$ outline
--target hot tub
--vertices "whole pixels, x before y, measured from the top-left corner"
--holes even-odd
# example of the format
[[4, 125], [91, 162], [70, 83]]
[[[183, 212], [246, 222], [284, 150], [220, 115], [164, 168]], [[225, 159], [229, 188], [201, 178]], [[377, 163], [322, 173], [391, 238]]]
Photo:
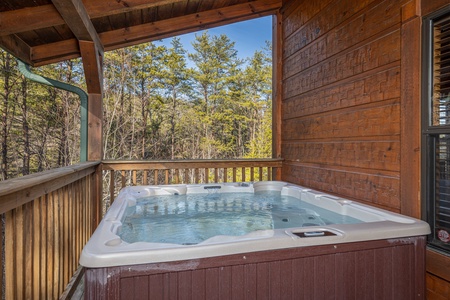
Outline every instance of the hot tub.
[[[213, 299], [217, 298], [242, 299], [425, 299], [425, 236], [430, 233], [429, 225], [425, 222], [285, 182], [258, 182], [196, 185], [144, 186], [123, 188], [82, 252], [80, 264], [85, 267], [85, 291], [86, 299]], [[220, 235], [193, 232], [202, 227], [208, 232], [212, 225], [211, 217], [203, 218], [208, 211], [216, 212], [219, 205], [230, 216], [251, 212], [246, 221], [216, 219], [219, 224]], [[189, 219], [196, 215], [202, 215], [192, 228], [181, 225], [187, 240], [174, 238], [177, 229], [170, 223], [157, 226], [151, 220], [184, 216]], [[148, 220], [149, 232], [134, 232], [137, 226], [134, 220], [136, 216], [144, 217], [146, 225]], [[279, 203], [267, 199], [267, 195], [280, 195], [283, 202], [290, 201], [286, 207], [276, 211]], [[244, 194], [264, 195], [264, 199], [255, 204], [241, 199]], [[155, 228], [167, 235], [154, 234]], [[172, 196], [173, 200], [164, 199], [165, 195]], [[150, 201], [142, 205], [140, 201]]]

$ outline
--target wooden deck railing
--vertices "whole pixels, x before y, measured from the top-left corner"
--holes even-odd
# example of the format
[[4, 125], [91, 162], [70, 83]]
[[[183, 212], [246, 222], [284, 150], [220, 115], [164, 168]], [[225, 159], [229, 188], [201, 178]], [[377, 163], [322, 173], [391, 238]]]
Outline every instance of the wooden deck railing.
[[120, 189], [126, 186], [133, 185], [143, 185], [172, 184], [209, 183], [259, 181], [268, 180], [279, 180], [281, 176], [280, 173], [282, 163], [282, 159], [236, 159], [234, 160], [188, 160], [156, 161], [103, 161], [104, 179], [108, 186], [104, 186], [104, 198], [107, 202], [114, 199]]
[[3, 270], [0, 274], [4, 288], [4, 294], [0, 288], [0, 299], [58, 299], [78, 267], [78, 261], [82, 248], [90, 237], [99, 220], [100, 206], [98, 202], [100, 173], [100, 162], [91, 162], [44, 172], [1, 182], [0, 187], [0, 211], [2, 218], [0, 233], [3, 241], [1, 252]]
[[114, 195], [123, 187], [127, 185], [152, 184], [191, 183], [253, 181], [279, 179], [282, 159], [266, 159], [242, 160], [194, 160], [172, 161], [117, 161], [89, 162], [4, 181], [0, 185], [0, 236], [3, 241], [0, 245], [2, 268], [0, 279], [5, 288], [0, 290], [0, 299], [58, 299], [78, 268], [78, 260], [82, 249], [100, 220], [103, 208], [101, 190], [107, 193], [107, 199]]

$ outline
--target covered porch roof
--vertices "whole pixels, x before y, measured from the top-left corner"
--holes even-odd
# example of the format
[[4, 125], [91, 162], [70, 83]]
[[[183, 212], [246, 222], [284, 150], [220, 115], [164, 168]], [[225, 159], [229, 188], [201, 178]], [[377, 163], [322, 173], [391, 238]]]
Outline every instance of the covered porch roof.
[[0, 46], [8, 51], [21, 60], [33, 66], [38, 66], [83, 56], [92, 49], [85, 44], [92, 43], [100, 57], [103, 52], [186, 33], [273, 14], [281, 7], [282, 0], [223, 0], [219, 1], [199, 0], [79, 0], [5, 0], [0, 3]]

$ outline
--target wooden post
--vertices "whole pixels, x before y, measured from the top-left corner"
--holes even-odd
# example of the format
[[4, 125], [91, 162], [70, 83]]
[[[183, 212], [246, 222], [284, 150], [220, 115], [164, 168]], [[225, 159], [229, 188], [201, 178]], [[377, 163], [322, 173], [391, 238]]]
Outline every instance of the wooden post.
[[102, 53], [96, 48], [94, 42], [84, 41], [79, 41], [83, 61], [83, 65], [86, 79], [88, 94], [88, 161], [101, 160], [103, 155], [102, 151], [103, 147], [102, 142], [102, 118], [103, 114], [102, 99], [103, 88], [102, 83], [103, 74], [102, 65]]
[[421, 27], [420, 8], [414, 0], [405, 5], [402, 9], [401, 44], [401, 153], [400, 190], [401, 213], [412, 217], [421, 218], [420, 181], [420, 152], [421, 130], [420, 126], [421, 94], [420, 86], [421, 80], [420, 64], [421, 58]]
[[[103, 49], [99, 49], [98, 44], [92, 41], [79, 40], [79, 45], [82, 58], [88, 93], [88, 125], [87, 160], [92, 161], [101, 160], [103, 157], [102, 121], [103, 111], [102, 101], [103, 87], [102, 83], [103, 79]], [[95, 229], [100, 221], [102, 213], [102, 199], [103, 195], [102, 170], [101, 166], [96, 168], [96, 173], [93, 177], [91, 198], [93, 198], [93, 217], [94, 219], [92, 224]], [[112, 203], [114, 199], [114, 194], [112, 192], [110, 202]]]
[[[282, 69], [283, 55], [282, 21], [282, 17], [279, 11], [278, 13], [273, 16], [272, 30], [273, 32], [273, 66], [272, 82], [273, 87], [272, 98], [272, 149], [272, 158], [281, 158], [281, 130], [282, 122], [281, 118], [282, 100]], [[278, 172], [272, 176], [271, 177], [281, 180], [281, 168], [273, 168]]]

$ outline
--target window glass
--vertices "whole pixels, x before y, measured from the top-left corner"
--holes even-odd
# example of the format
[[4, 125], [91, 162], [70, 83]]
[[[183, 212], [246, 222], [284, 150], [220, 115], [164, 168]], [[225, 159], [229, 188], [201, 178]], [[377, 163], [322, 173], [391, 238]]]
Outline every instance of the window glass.
[[450, 250], [450, 246], [449, 242], [450, 238], [449, 234], [450, 230], [450, 134], [439, 134], [436, 139], [436, 149], [434, 174], [435, 180], [435, 193], [434, 197], [435, 209], [434, 236], [433, 241], [440, 246]]
[[423, 78], [423, 91], [422, 146], [423, 151], [422, 177], [423, 187], [422, 185], [425, 216], [432, 229], [432, 233], [429, 238], [429, 244], [443, 251], [450, 253], [450, 6], [444, 10], [424, 18]]

